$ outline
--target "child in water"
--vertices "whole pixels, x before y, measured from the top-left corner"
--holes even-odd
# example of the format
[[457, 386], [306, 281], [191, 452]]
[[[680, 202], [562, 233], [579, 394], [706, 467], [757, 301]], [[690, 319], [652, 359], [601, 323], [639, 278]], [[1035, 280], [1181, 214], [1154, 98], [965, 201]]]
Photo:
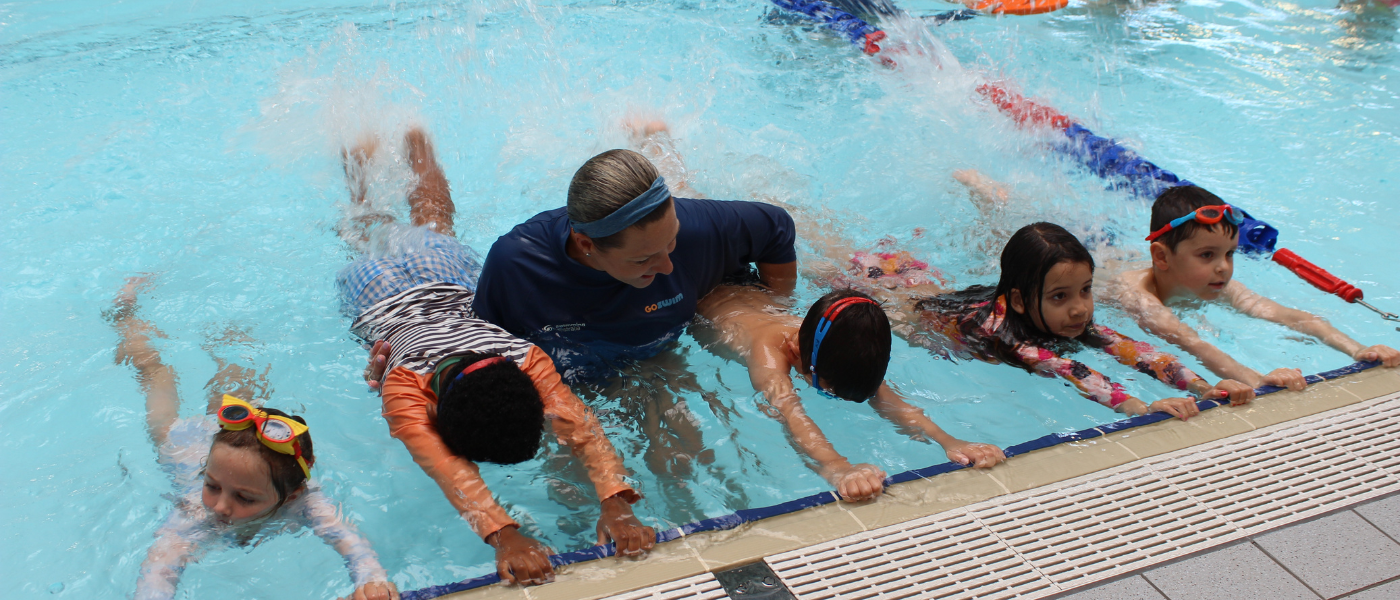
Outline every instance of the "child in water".
[[1400, 352], [1385, 345], [1363, 346], [1316, 315], [1284, 306], [1254, 292], [1233, 278], [1233, 258], [1236, 250], [1242, 213], [1207, 190], [1193, 186], [1178, 186], [1163, 191], [1154, 202], [1148, 237], [1152, 264], [1148, 268], [1122, 273], [1109, 288], [1113, 296], [1143, 329], [1174, 344], [1198, 358], [1213, 373], [1255, 386], [1269, 385], [1301, 390], [1306, 384], [1300, 369], [1278, 368], [1264, 375], [1242, 364], [1223, 351], [1200, 338], [1196, 332], [1178, 319], [1167, 305], [1176, 301], [1224, 302], [1245, 315], [1278, 323], [1313, 337], [1359, 361], [1378, 361], [1388, 368], [1400, 365]]
[[[829, 281], [833, 287], [858, 289], [881, 301], [894, 323], [895, 334], [940, 353], [973, 357], [988, 362], [1010, 364], [1044, 376], [1066, 378], [1087, 398], [1129, 416], [1161, 411], [1185, 420], [1200, 412], [1192, 399], [1181, 397], [1162, 399], [1149, 404], [1128, 394], [1123, 387], [1083, 364], [1062, 356], [1085, 345], [1104, 350], [1123, 364], [1201, 398], [1229, 398], [1233, 405], [1247, 403], [1256, 395], [1252, 387], [1228, 378], [1213, 386], [1183, 366], [1175, 358], [1093, 322], [1095, 261], [1080, 241], [1057, 224], [1038, 223], [1021, 228], [1011, 236], [1000, 256], [1001, 275], [997, 287], [975, 286], [950, 294], [939, 273], [908, 253], [880, 247], [873, 252], [860, 252], [821, 232], [810, 217], [790, 208], [800, 232], [829, 262], [807, 266], [811, 276]], [[972, 197], [986, 216], [1007, 200], [1007, 191], [974, 171], [959, 171], [953, 177], [968, 187]]]
[[[816, 463], [813, 468], [848, 501], [867, 500], [881, 495], [886, 472], [872, 464], [853, 464], [839, 453], [804, 410], [791, 378], [794, 370], [825, 396], [862, 403], [868, 400], [875, 411], [918, 439], [939, 443], [951, 461], [987, 468], [1006, 460], [1001, 450], [992, 445], [962, 441], [950, 435], [883, 382], [891, 351], [890, 324], [882, 308], [867, 295], [849, 291], [832, 292], [815, 302], [802, 320], [788, 313], [781, 300], [752, 277], [750, 281], [727, 281], [701, 299], [695, 312], [709, 325], [691, 329], [701, 343], [719, 355], [746, 364], [754, 389], [762, 393], [773, 414], [785, 424], [798, 451]], [[653, 160], [678, 187], [688, 187], [684, 180], [685, 166], [672, 144], [665, 122], [633, 119], [625, 123], [640, 151]], [[816, 362], [822, 366], [818, 378]]]
[[[555, 578], [547, 547], [520, 531], [520, 526], [493, 497], [476, 463], [517, 464], [537, 456], [547, 426], [586, 469], [600, 503], [597, 531], [599, 544], [614, 542], [618, 556], [639, 556], [655, 545], [655, 530], [640, 523], [630, 507], [642, 497], [627, 481], [627, 471], [595, 415], [566, 386], [545, 351], [477, 317], [472, 307], [480, 267], [472, 251], [457, 240], [453, 231], [455, 207], [445, 175], [426, 132], [414, 126], [402, 138], [406, 157], [416, 179], [407, 196], [411, 226], [396, 223], [387, 215], [369, 213], [357, 219], [345, 236], [368, 243], [370, 251], [343, 269], [336, 279], [346, 311], [355, 317], [350, 330], [360, 339], [373, 343], [366, 381], [381, 392], [384, 416], [391, 435], [399, 440], [477, 535], [496, 550], [497, 572], [506, 583], [543, 584]], [[369, 136], [343, 155], [353, 205], [367, 209], [368, 173], [376, 161], [377, 138]]]
[[870, 405], [880, 415], [921, 440], [938, 442], [952, 462], [988, 468], [1005, 460], [1005, 455], [997, 446], [960, 440], [946, 433], [920, 409], [910, 404], [883, 381], [890, 357], [891, 341], [890, 324], [882, 308], [869, 296], [849, 289], [828, 293], [811, 306], [803, 320], [786, 312], [766, 289], [757, 286], [724, 284], [711, 292], [700, 302], [696, 312], [710, 323], [710, 327], [694, 329], [697, 338], [718, 353], [748, 366], [751, 382], [785, 424], [797, 448], [817, 464], [813, 467], [849, 502], [876, 498], [883, 490], [884, 471], [871, 464], [852, 464], [836, 450], [804, 410], [791, 378], [794, 370], [823, 395]]
[[179, 400], [174, 369], [164, 364], [149, 337], [162, 335], [151, 324], [137, 317], [136, 295], [145, 280], [132, 277], [121, 292], [108, 316], [121, 338], [116, 350], [116, 361], [133, 365], [146, 396], [147, 427], [158, 448], [160, 465], [171, 474], [181, 496], [143, 562], [135, 596], [137, 600], [173, 599], [183, 569], [213, 547], [246, 546], [257, 536], [268, 536], [306, 526], [343, 555], [356, 587], [351, 597], [355, 600], [387, 600], [400, 598], [394, 583], [389, 582], [371, 547], [308, 477], [315, 460], [312, 441], [304, 419], [269, 408], [261, 409], [233, 395], [221, 394], [221, 383], [233, 383], [235, 394], [251, 399], [256, 388], [252, 371], [233, 364], [224, 365], [210, 382], [211, 395], [205, 416], [178, 419]]

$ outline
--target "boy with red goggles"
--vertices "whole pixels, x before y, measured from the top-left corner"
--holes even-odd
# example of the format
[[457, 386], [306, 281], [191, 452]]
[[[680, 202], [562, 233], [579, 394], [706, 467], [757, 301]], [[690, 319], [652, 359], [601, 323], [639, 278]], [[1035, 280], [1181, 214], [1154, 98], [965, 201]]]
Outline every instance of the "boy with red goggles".
[[[1316, 315], [1279, 304], [1248, 289], [1233, 278], [1233, 260], [1244, 214], [1212, 193], [1196, 186], [1178, 186], [1163, 191], [1154, 203], [1149, 231], [1151, 267], [1121, 274], [1110, 287], [1110, 292], [1143, 329], [1172, 343], [1196, 357], [1214, 374], [1255, 387], [1268, 385], [1300, 390], [1307, 385], [1299, 368], [1277, 368], [1263, 375], [1206, 341], [1175, 315], [1168, 305], [1175, 300], [1224, 302], [1246, 315], [1278, 323], [1318, 339], [1358, 361], [1378, 361], [1388, 368], [1400, 365], [1400, 352], [1385, 345], [1363, 346]], [[1232, 398], [1238, 403], [1247, 402], [1254, 394]]]

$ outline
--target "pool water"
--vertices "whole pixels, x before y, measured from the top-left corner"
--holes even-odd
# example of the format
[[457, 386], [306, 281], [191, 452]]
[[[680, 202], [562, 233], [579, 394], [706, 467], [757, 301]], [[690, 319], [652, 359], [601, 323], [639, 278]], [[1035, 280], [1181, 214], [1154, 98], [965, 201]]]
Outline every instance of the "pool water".
[[[974, 167], [1012, 186], [1018, 198], [996, 225], [1010, 229], [1043, 218], [1114, 243], [1097, 251], [1129, 259], [1143, 249], [1148, 203], [1111, 190], [1047, 148], [1048, 137], [1020, 131], [971, 90], [985, 77], [1004, 79], [1277, 226], [1284, 246], [1362, 287], [1373, 304], [1400, 310], [1400, 213], [1394, 210], [1400, 191], [1400, 33], [1395, 10], [1370, 4], [1272, 1], [1082, 2], [1037, 18], [982, 18], [936, 26], [888, 22], [892, 45], [907, 45], [898, 69], [885, 69], [825, 32], [771, 14], [760, 1], [383, 3], [105, 3], [70, 0], [0, 4], [0, 196], [7, 212], [0, 270], [6, 344], [0, 346], [4, 524], [0, 562], [19, 597], [128, 597], [154, 531], [170, 510], [169, 485], [145, 432], [142, 396], [129, 368], [111, 362], [116, 335], [100, 316], [128, 274], [155, 274], [141, 311], [167, 335], [158, 346], [180, 374], [185, 415], [198, 414], [215, 356], [267, 370], [277, 406], [308, 417], [320, 456], [315, 476], [373, 542], [397, 586], [407, 590], [492, 572], [492, 556], [393, 438], [359, 379], [365, 353], [349, 338], [332, 278], [355, 254], [335, 233], [348, 209], [338, 150], [370, 129], [395, 140], [410, 122], [429, 127], [458, 204], [458, 238], [481, 251], [516, 222], [561, 204], [572, 171], [594, 153], [627, 143], [615, 123], [633, 111], [666, 116], [698, 190], [718, 199], [772, 196], [821, 215], [831, 229], [864, 246], [891, 236], [963, 285], [995, 282], [995, 243], [950, 172]], [[752, 391], [742, 368], [715, 358], [687, 337], [676, 352], [699, 389], [680, 393], [715, 462], [678, 477], [650, 472], [635, 400], [601, 399], [593, 403], [645, 495], [637, 514], [659, 528], [827, 490], [798, 457]], [[1080, 398], [1061, 382], [977, 362], [952, 362], [897, 342], [888, 379], [956, 436], [1004, 445], [1115, 420], [1118, 415]], [[185, 572], [180, 597], [329, 597], [351, 589], [340, 558], [314, 535], [269, 538], [255, 549], [214, 553]], [[529, 533], [562, 552], [593, 544], [597, 502], [570, 462], [544, 456], [519, 466], [482, 468], [490, 485]], [[945, 461], [937, 447], [905, 438], [866, 407], [825, 400], [807, 390], [807, 408], [843, 455], [893, 473]], [[1351, 361], [1290, 331], [1209, 306], [1186, 314], [1211, 340], [1255, 369], [1294, 366], [1316, 373]], [[1238, 260], [1236, 278], [1281, 302], [1314, 311], [1365, 343], [1400, 344], [1400, 334], [1366, 310], [1323, 295], [1270, 262]], [[1081, 357], [1151, 401], [1166, 389], [1091, 353]], [[376, 206], [402, 211], [403, 173], [385, 168], [371, 192]], [[922, 0], [901, 4], [916, 18], [954, 7]], [[1141, 337], [1122, 315], [1101, 306], [1099, 321]], [[805, 308], [822, 290], [805, 284], [798, 304]]]

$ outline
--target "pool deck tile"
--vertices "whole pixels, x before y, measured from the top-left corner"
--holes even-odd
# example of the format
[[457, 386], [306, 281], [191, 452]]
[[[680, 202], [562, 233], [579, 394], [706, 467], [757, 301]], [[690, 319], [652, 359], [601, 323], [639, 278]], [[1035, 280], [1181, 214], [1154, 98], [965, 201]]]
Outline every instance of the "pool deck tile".
[[530, 587], [527, 592], [529, 600], [584, 600], [599, 598], [705, 573], [707, 569], [684, 538], [656, 546], [648, 556], [643, 559], [610, 557], [582, 564], [567, 566], [556, 571], [556, 581], [547, 585]]
[[1227, 406], [1203, 412], [1185, 423], [1175, 419], [1108, 434], [1105, 439], [1124, 446], [1141, 459], [1177, 451], [1186, 447], [1214, 441], [1230, 436], [1251, 431], [1256, 427], [1235, 414]]
[[1400, 579], [1380, 585], [1351, 595], [1345, 596], [1345, 600], [1394, 600], [1400, 597]]
[[[1303, 392], [1282, 391], [1256, 399], [1248, 405], [1240, 407], [1222, 407], [1214, 410], [1231, 412], [1257, 428], [1266, 427], [1357, 403], [1363, 400], [1346, 389], [1342, 388], [1335, 382], [1324, 382], [1310, 386]], [[1348, 379], [1365, 377], [1369, 372], [1347, 377]]]
[[1372, 525], [1395, 540], [1400, 540], [1400, 495], [1375, 500], [1358, 505], [1354, 508], [1355, 512], [1365, 519]]
[[1320, 595], [1331, 598], [1400, 576], [1400, 546], [1353, 511], [1348, 510], [1257, 536], [1253, 539], [1261, 548]]
[[842, 504], [867, 529], [875, 529], [905, 522], [936, 513], [958, 508], [1004, 494], [1006, 490], [983, 469], [963, 469], [928, 479], [917, 480], [891, 486], [886, 489], [885, 496], [872, 503]]
[[1068, 443], [1022, 455], [990, 470], [989, 475], [1012, 493], [1021, 491], [1085, 475], [1131, 462], [1137, 458], [1133, 453], [1123, 446], [1100, 437], [1088, 440]]
[[1330, 381], [1325, 384], [1330, 387], [1343, 390], [1356, 396], [1361, 399], [1368, 399], [1383, 396], [1394, 392], [1400, 388], [1400, 369], [1379, 367]]
[[773, 554], [785, 552], [862, 532], [864, 528], [858, 520], [837, 504], [829, 504], [745, 524], [731, 530], [699, 533], [686, 538], [687, 543], [697, 550], [705, 568], [713, 571], [752, 562]]
[[1316, 600], [1320, 598], [1250, 542], [1244, 542], [1222, 548], [1206, 554], [1146, 571], [1144, 577], [1171, 600]]
[[1160, 593], [1145, 579], [1139, 575], [1118, 579], [1079, 591], [1073, 592], [1066, 596], [1059, 596], [1059, 600], [1168, 600]]
[[497, 584], [489, 586], [441, 596], [439, 600], [529, 600], [525, 587], [521, 586], [502, 584]]

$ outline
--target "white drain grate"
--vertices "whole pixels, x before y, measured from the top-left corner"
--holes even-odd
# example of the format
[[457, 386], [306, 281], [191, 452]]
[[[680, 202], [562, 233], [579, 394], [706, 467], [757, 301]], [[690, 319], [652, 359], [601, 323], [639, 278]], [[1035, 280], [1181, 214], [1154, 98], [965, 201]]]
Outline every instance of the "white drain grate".
[[984, 525], [1019, 553], [1050, 580], [1061, 584], [1085, 577], [1106, 577], [1162, 560], [1162, 556], [1178, 556], [1218, 544], [1223, 537], [1235, 533], [1229, 523], [1144, 467], [1019, 500], [985, 507], [973, 512]]
[[1357, 457], [1374, 465], [1395, 476], [1400, 476], [1400, 416], [1393, 412], [1385, 410], [1385, 404], [1370, 407], [1363, 413], [1358, 413], [1355, 418], [1339, 422], [1329, 422], [1318, 430], [1318, 434], [1335, 443]]
[[1260, 430], [1095, 474], [767, 558], [772, 567], [799, 599], [912, 597], [942, 599], [1039, 598], [1089, 584], [1388, 493], [1400, 491], [1400, 394], [1333, 413]]
[[618, 595], [608, 597], [603, 600], [727, 600], [728, 596], [718, 580], [710, 572]]
[[912, 597], [942, 599], [965, 598], [1012, 598], [1046, 587], [1041, 578], [1001, 541], [990, 535], [971, 517], [965, 514], [954, 514], [912, 521], [901, 526], [859, 534], [842, 540], [840, 544], [826, 544], [771, 558], [770, 562], [794, 593], [806, 600], [829, 598], [895, 598]]

